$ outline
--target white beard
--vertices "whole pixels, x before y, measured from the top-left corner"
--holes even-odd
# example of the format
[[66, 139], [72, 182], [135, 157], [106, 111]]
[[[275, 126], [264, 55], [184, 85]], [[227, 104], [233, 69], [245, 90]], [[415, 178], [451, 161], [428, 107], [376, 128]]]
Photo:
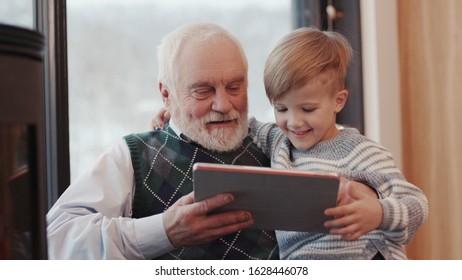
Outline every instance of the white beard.
[[[246, 136], [248, 131], [248, 123], [247, 112], [240, 115], [238, 111], [234, 110], [227, 114], [224, 114], [216, 112], [211, 112], [199, 119], [191, 119], [181, 110], [172, 111], [172, 118], [178, 127], [186, 136], [206, 149], [213, 151], [226, 152], [235, 150], [241, 145], [243, 140]], [[219, 128], [213, 129], [209, 132], [206, 127], [206, 124], [212, 121], [219, 121], [230, 120], [232, 119], [237, 119], [238, 126], [235, 128]]]

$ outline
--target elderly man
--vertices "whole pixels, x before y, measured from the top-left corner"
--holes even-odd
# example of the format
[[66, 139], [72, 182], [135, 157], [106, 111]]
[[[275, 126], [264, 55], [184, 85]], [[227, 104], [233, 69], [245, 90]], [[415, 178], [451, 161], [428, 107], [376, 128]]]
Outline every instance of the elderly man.
[[247, 61], [239, 41], [225, 29], [212, 24], [192, 24], [181, 27], [165, 37], [159, 49], [159, 88], [166, 107], [172, 113], [172, 119], [164, 129], [151, 132], [126, 136], [123, 141], [101, 156], [91, 169], [70, 186], [47, 214], [49, 253], [50, 259], [149, 259], [153, 258], [172, 259], [278, 259], [278, 251], [273, 232], [247, 228], [253, 223], [251, 214], [245, 211], [239, 211], [210, 215], [209, 212], [232, 201], [232, 194], [222, 194], [201, 202], [194, 202], [192, 191], [192, 165], [196, 162], [208, 162], [260, 166], [269, 166], [269, 161], [254, 145], [248, 136], [247, 112]]

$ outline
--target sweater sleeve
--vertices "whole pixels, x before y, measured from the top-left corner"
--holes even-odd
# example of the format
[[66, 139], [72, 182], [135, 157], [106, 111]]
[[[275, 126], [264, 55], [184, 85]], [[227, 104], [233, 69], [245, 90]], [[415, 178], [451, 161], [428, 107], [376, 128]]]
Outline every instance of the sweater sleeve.
[[403, 244], [410, 242], [414, 236], [418, 228], [424, 223], [428, 216], [428, 202], [424, 193], [417, 187], [407, 181], [395, 164], [393, 157], [385, 148], [379, 146], [378, 144], [369, 142], [357, 153], [355, 168], [350, 172], [345, 172], [341, 175], [351, 180], [360, 181], [376, 189], [382, 198], [379, 201], [383, 209], [383, 218], [379, 230], [383, 230], [384, 234], [391, 240], [398, 243]]
[[269, 158], [271, 158], [275, 151], [279, 140], [282, 133], [275, 123], [264, 123], [257, 120], [252, 116], [249, 120], [249, 127], [251, 132], [250, 135], [253, 141], [262, 152]]

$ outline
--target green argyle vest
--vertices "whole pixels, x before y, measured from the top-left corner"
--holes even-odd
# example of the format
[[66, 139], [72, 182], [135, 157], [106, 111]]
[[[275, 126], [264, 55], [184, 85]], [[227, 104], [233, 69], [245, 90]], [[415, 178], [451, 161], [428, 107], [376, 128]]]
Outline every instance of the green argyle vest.
[[[179, 138], [167, 124], [163, 130], [157, 130], [139, 134], [132, 134], [124, 137], [130, 150], [134, 170], [136, 186], [132, 209], [134, 219], [162, 213], [182, 196], [193, 191], [192, 167], [194, 163], [199, 162], [218, 163], [240, 165], [263, 166], [269, 166], [270, 162], [264, 155], [252, 142], [250, 137], [246, 137], [241, 146], [234, 152], [211, 152], [192, 142]], [[223, 237], [210, 243], [199, 246], [179, 248], [159, 257], [159, 259], [278, 259], [279, 255], [276, 240], [273, 231], [265, 231], [254, 229], [247, 229]]]

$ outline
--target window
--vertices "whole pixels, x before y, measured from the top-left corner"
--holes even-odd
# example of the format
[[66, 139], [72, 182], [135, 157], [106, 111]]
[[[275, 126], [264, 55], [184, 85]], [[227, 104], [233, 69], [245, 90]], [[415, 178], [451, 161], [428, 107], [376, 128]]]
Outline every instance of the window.
[[34, 13], [35, 15], [34, 6], [34, 1], [20, 0], [10, 1], [12, 0], [0, 0], [0, 23], [17, 26], [30, 29], [34, 29]]
[[186, 22], [201, 21], [213, 22], [223, 26], [232, 32], [241, 40], [249, 61], [249, 108], [250, 114], [265, 122], [273, 119], [272, 111], [264, 93], [263, 80], [263, 68], [267, 55], [279, 39], [291, 29], [291, 1], [271, 0], [243, 0], [225, 1], [203, 0], [188, 1], [178, 0], [104, 0], [67, 0], [68, 38], [69, 92], [69, 117], [71, 181], [88, 168], [99, 154], [127, 134], [149, 130], [151, 120], [162, 104], [156, 81], [157, 74], [156, 57], [156, 48], [163, 36]]

